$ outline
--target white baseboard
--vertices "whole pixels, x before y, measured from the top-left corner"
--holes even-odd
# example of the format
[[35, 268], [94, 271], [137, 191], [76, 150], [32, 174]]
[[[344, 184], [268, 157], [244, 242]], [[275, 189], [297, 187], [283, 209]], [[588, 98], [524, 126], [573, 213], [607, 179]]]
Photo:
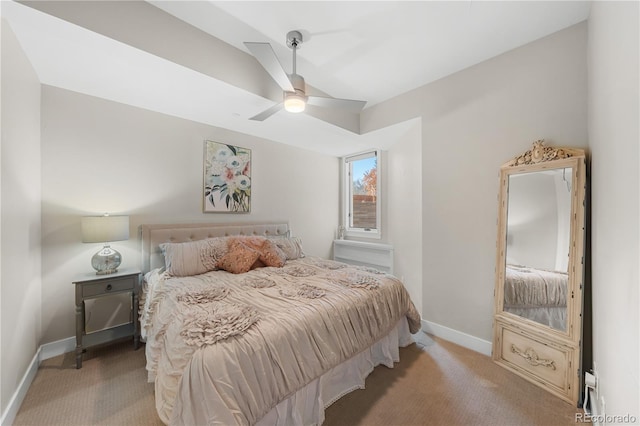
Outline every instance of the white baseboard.
[[475, 351], [491, 357], [492, 343], [490, 342], [462, 332], [422, 319], [422, 330], [427, 333]]
[[63, 339], [57, 341], [48, 343], [41, 345], [40, 350], [40, 362], [47, 359], [70, 352], [75, 351], [76, 341], [75, 337], [70, 337]]
[[42, 361], [75, 350], [75, 337], [68, 338], [41, 345], [38, 349], [27, 369], [18, 386], [1, 417], [0, 422], [0, 426], [7, 426], [12, 425], [23, 401], [26, 394], [34, 379], [38, 369]]
[[39, 348], [33, 358], [21, 380], [16, 390], [12, 396], [8, 404], [6, 409], [2, 415], [0, 422], [2, 426], [12, 425], [29, 388], [35, 377], [40, 363], [39, 359], [40, 355], [40, 348]]

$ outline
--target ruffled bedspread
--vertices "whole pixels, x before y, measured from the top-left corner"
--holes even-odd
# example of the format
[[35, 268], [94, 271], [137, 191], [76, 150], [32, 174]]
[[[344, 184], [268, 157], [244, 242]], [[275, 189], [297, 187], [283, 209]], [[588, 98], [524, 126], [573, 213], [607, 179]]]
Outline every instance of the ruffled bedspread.
[[567, 303], [567, 291], [568, 277], [567, 273], [549, 271], [526, 267], [507, 265], [506, 271], [505, 290], [505, 308], [562, 307], [566, 307]]
[[150, 381], [155, 381], [157, 412], [165, 423], [175, 424], [242, 425], [255, 423], [280, 402], [330, 369], [370, 346], [394, 328], [400, 319], [406, 317], [412, 334], [420, 329], [420, 317], [402, 283], [394, 277], [377, 271], [312, 257], [289, 261], [283, 268], [262, 268], [238, 275], [217, 271], [191, 277], [173, 278], [154, 272], [147, 275], [149, 281], [141, 320], [143, 336], [146, 340], [147, 369]]

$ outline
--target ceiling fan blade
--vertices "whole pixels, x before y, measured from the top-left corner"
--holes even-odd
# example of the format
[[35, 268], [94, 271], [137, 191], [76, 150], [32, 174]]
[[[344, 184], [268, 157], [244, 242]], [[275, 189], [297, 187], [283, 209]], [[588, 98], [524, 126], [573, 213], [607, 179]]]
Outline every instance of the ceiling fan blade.
[[294, 92], [295, 90], [285, 71], [278, 60], [273, 49], [269, 43], [249, 42], [244, 42], [245, 45], [263, 67], [280, 87], [285, 91]]
[[256, 115], [250, 118], [250, 120], [259, 121], [263, 121], [284, 108], [284, 104], [283, 103], [279, 103], [275, 105]]
[[308, 96], [308, 104], [322, 107], [335, 108], [339, 108], [352, 111], [353, 112], [359, 112], [365, 107], [366, 101], [351, 100], [345, 99], [341, 99], [328, 97], [312, 96]]

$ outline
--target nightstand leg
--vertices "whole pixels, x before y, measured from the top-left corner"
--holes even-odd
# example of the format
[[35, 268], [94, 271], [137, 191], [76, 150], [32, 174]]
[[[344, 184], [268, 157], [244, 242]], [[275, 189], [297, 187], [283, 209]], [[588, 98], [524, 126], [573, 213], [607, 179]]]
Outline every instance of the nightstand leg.
[[78, 305], [76, 305], [76, 364], [76, 368], [79, 369], [82, 367], [82, 355], [83, 351], [82, 344], [82, 335], [84, 330], [83, 305], [84, 302], [82, 302]]
[[138, 349], [140, 345], [140, 334], [139, 311], [139, 298], [137, 289], [139, 288], [137, 284], [133, 292], [133, 313], [134, 335], [134, 350]]

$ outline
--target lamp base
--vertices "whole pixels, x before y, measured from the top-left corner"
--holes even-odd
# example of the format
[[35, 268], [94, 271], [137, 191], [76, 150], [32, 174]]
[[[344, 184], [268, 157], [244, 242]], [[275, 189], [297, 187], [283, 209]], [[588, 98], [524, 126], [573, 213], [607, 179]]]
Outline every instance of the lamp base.
[[95, 275], [105, 275], [117, 272], [117, 269], [121, 263], [122, 257], [120, 253], [112, 248], [106, 243], [103, 248], [92, 257], [91, 262], [93, 268], [97, 271]]
[[106, 270], [98, 271], [97, 270], [96, 275], [106, 275], [118, 272], [118, 270], [116, 269], [110, 269]]

